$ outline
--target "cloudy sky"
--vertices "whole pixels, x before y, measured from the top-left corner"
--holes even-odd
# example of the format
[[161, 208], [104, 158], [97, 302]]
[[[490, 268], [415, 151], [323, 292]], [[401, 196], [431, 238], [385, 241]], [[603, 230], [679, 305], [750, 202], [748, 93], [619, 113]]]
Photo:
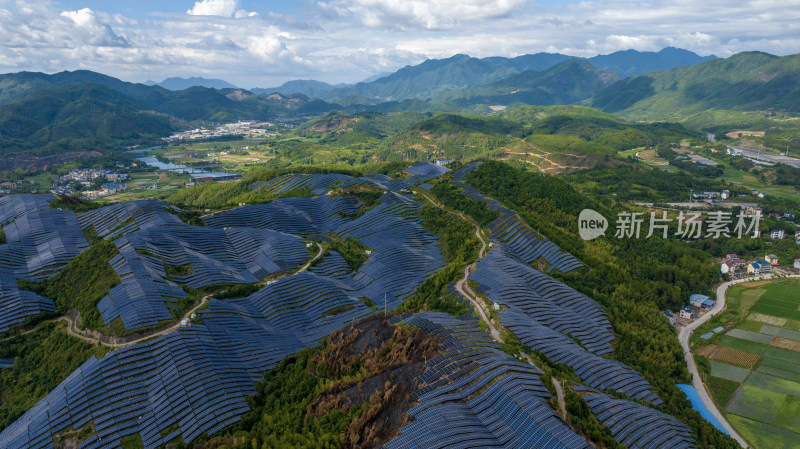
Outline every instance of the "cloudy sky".
[[800, 53], [800, 0], [597, 0], [593, 1], [519, 0], [135, 0], [0, 0], [0, 73], [26, 70], [53, 73], [63, 70], [90, 69], [130, 81], [161, 80], [170, 76], [221, 78], [245, 88], [275, 86], [289, 79], [317, 79], [333, 83], [354, 82], [431, 58], [444, 58], [460, 52], [475, 56], [514, 56], [545, 51], [586, 57], [627, 49], [653, 52], [667, 46], [686, 48], [702, 55], [715, 54], [722, 58], [741, 51], [758, 50], [778, 55]]

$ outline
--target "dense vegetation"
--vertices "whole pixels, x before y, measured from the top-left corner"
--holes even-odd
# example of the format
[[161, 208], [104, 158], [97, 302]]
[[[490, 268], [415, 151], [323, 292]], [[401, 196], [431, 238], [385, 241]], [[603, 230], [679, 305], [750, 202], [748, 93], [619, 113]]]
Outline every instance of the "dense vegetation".
[[0, 369], [0, 391], [2, 395], [0, 402], [0, 432], [50, 392], [78, 367], [92, 356], [101, 357], [107, 350], [101, 346], [95, 346], [69, 336], [65, 332], [66, 323], [61, 322], [49, 322], [40, 324], [33, 332], [0, 338], [0, 359], [13, 359], [15, 364], [10, 368]]
[[55, 276], [39, 283], [21, 283], [22, 287], [54, 300], [58, 314], [64, 314], [70, 309], [76, 309], [79, 314], [82, 326], [89, 329], [99, 329], [105, 326], [96, 304], [108, 293], [111, 288], [120, 283], [119, 277], [108, 262], [118, 253], [113, 242], [101, 239], [95, 243], [87, 250], [77, 256]]
[[358, 270], [370, 257], [367, 253], [368, 249], [357, 239], [352, 237], [348, 237], [343, 239], [336, 239], [332, 241], [330, 249], [339, 253], [354, 271]]

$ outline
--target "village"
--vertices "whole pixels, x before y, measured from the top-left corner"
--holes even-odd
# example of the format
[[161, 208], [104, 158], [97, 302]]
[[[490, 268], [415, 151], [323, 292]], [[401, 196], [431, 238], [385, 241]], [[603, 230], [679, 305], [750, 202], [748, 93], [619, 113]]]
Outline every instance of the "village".
[[166, 142], [170, 142], [187, 140], [210, 139], [227, 136], [241, 136], [254, 139], [274, 137], [278, 134], [267, 129], [275, 125], [269, 122], [239, 121], [234, 123], [229, 123], [221, 125], [213, 129], [202, 127], [175, 133], [168, 137], [161, 138]]

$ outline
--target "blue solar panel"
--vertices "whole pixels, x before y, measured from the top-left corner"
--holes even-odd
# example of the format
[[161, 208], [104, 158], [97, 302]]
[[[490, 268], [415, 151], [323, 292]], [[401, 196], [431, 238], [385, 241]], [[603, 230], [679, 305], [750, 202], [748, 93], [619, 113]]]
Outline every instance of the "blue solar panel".
[[14, 274], [17, 278], [37, 281], [52, 277], [60, 269], [89, 246], [79, 225], [74, 212], [51, 209], [31, 211], [19, 216], [2, 228], [6, 236], [7, 244], [0, 246], [0, 271]]
[[689, 428], [674, 417], [632, 401], [617, 399], [589, 388], [578, 386], [574, 389], [584, 393], [582, 397], [603, 425], [609, 428], [614, 438], [621, 443], [632, 449], [688, 449], [696, 447], [696, 443]]
[[8, 330], [10, 326], [23, 322], [27, 318], [45, 312], [54, 312], [55, 308], [52, 300], [18, 288], [16, 278], [7, 273], [0, 272], [0, 332], [4, 332]]
[[154, 226], [167, 225], [175, 226], [184, 224], [175, 214], [179, 209], [154, 200], [139, 200], [114, 204], [87, 212], [78, 215], [78, 220], [82, 228], [94, 227], [98, 235], [107, 239], [115, 239], [121, 236]]
[[9, 221], [16, 219], [30, 212], [47, 209], [49, 208], [49, 203], [53, 201], [53, 194], [17, 194], [0, 197], [0, 225], [4, 225]]
[[572, 368], [579, 377], [593, 387], [601, 390], [612, 389], [622, 392], [633, 398], [651, 402], [657, 405], [663, 404], [661, 399], [656, 396], [651, 385], [637, 372], [621, 362], [601, 357], [590, 352], [568, 337], [554, 330], [532, 318], [528, 315], [517, 311], [505, 310], [500, 312], [501, 322], [517, 336], [522, 343], [537, 351], [542, 352], [555, 362], [564, 363]]

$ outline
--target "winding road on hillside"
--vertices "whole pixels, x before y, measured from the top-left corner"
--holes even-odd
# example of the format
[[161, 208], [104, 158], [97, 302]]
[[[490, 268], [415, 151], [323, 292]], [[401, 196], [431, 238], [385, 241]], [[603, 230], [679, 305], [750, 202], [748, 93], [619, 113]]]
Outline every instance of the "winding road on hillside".
[[[725, 418], [711, 398], [700, 376], [690, 348], [690, 339], [693, 332], [699, 327], [706, 323], [714, 316], [725, 309], [727, 291], [730, 286], [743, 283], [773, 278], [772, 274], [753, 277], [753, 278], [734, 280], [723, 283], [717, 288], [716, 293], [717, 298], [714, 306], [705, 314], [687, 326], [683, 327], [677, 335], [682, 346], [685, 358], [688, 368], [692, 376], [692, 384], [703, 402], [709, 410], [728, 432], [744, 448], [750, 447], [747, 443], [736, 431]], [[787, 276], [790, 277], [798, 277], [798, 275]]]
[[[493, 339], [501, 344], [504, 340], [498, 329], [492, 324], [487, 306], [471, 289], [468, 284], [469, 275], [477, 268], [477, 261], [464, 268], [464, 277], [459, 280], [455, 285], [456, 290], [462, 295], [469, 300], [475, 310], [486, 324]], [[478, 259], [485, 256], [488, 245], [486, 238], [482, 235], [480, 227], [471, 217], [467, 217], [463, 213], [456, 211], [449, 211], [442, 205], [421, 191], [420, 194], [437, 207], [447, 212], [454, 213], [475, 226], [475, 235], [481, 242], [482, 246], [478, 255]]]

